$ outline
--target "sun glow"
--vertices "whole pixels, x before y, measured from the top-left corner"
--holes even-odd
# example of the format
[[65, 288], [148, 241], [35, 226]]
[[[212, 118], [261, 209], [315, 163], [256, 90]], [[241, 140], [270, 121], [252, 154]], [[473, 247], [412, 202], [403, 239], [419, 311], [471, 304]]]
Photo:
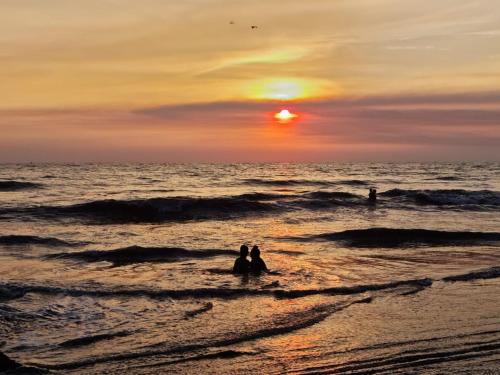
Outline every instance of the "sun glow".
[[296, 114], [292, 113], [287, 109], [282, 109], [282, 110], [274, 115], [274, 118], [280, 122], [288, 122], [298, 117]]
[[313, 80], [290, 78], [278, 78], [274, 79], [270, 79], [255, 81], [247, 89], [249, 96], [254, 99], [265, 100], [276, 100], [287, 101], [301, 99], [305, 99], [320, 96], [325, 93], [325, 84], [322, 82], [317, 82]]
[[289, 100], [298, 98], [304, 95], [305, 88], [297, 82], [289, 81], [278, 81], [272, 82], [263, 87], [263, 96], [267, 98], [285, 100]]

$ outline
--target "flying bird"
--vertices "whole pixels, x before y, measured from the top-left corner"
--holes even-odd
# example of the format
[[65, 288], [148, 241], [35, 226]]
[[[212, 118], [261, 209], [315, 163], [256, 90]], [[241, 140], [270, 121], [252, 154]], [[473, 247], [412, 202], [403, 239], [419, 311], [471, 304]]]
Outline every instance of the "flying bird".
[[234, 21], [230, 21], [230, 24], [233, 25], [236, 23]]
[[259, 27], [255, 25], [253, 25], [252, 24], [251, 29], [256, 29]]

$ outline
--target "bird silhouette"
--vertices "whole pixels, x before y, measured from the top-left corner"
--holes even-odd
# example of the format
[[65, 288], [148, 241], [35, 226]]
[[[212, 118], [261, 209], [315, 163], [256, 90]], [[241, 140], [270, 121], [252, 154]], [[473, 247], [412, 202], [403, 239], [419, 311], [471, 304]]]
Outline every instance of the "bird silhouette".
[[234, 21], [230, 21], [230, 24], [233, 25], [236, 23]]
[[252, 24], [251, 29], [256, 29], [259, 27], [255, 25], [253, 25]]

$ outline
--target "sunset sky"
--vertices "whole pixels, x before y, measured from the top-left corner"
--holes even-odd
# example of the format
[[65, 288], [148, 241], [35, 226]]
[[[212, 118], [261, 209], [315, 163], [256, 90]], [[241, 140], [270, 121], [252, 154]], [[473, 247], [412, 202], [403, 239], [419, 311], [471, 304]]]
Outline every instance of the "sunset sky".
[[[79, 161], [367, 161], [500, 160], [500, 8], [498, 2], [487, 0], [404, 0], [183, 0], [0, 0], [0, 162]], [[286, 120], [274, 116], [285, 109], [297, 116]]]

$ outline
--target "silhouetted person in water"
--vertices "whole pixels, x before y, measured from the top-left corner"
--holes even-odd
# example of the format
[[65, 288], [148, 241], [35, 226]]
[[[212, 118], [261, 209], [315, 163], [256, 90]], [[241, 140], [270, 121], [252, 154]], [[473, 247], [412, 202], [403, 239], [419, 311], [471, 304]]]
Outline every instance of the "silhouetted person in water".
[[250, 263], [247, 259], [248, 253], [249, 251], [247, 246], [243, 244], [240, 248], [240, 257], [236, 259], [235, 264], [234, 262], [233, 273], [236, 274], [246, 274], [249, 272], [250, 268]]
[[251, 260], [250, 265], [250, 271], [254, 274], [259, 274], [264, 271], [267, 272], [268, 270], [267, 266], [263, 260], [260, 256], [260, 250], [258, 246], [254, 245], [250, 253]]
[[377, 200], [377, 192], [375, 188], [370, 188], [369, 193], [368, 200], [371, 202], [376, 202]]

